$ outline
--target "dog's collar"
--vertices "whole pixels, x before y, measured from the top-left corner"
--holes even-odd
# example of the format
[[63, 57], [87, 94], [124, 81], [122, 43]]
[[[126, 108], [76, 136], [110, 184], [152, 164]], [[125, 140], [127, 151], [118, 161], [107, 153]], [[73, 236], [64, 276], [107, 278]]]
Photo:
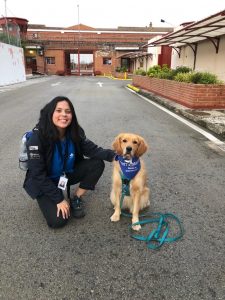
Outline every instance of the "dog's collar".
[[130, 180], [134, 178], [140, 170], [141, 166], [140, 164], [140, 160], [138, 157], [134, 157], [130, 160], [127, 160], [122, 157], [124, 156], [117, 155], [115, 158], [115, 160], [119, 162], [120, 166], [123, 176], [124, 179], [126, 179]]

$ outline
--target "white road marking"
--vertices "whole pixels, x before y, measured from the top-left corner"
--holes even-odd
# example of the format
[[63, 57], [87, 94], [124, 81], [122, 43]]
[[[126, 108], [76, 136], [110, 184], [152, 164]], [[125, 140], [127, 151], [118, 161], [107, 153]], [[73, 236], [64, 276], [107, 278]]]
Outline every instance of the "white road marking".
[[130, 92], [134, 93], [141, 98], [148, 102], [172, 116], [183, 123], [190, 127], [204, 136], [209, 140], [218, 146], [221, 150], [225, 152], [225, 143], [217, 138], [213, 135], [194, 124], [172, 112], [166, 108], [145, 97], [126, 87]]
[[99, 87], [102, 87], [103, 83], [101, 82], [100, 82], [95, 83], [99, 85]]
[[62, 83], [60, 82], [55, 83], [51, 84], [51, 86], [56, 86]]

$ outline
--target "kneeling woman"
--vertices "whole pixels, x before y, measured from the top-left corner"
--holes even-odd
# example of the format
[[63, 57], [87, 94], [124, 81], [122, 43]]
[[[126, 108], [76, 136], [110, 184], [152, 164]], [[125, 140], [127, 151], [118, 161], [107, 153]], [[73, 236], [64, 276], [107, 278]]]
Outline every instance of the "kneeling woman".
[[[104, 164], [103, 160], [111, 162], [114, 158], [115, 154], [112, 150], [99, 147], [85, 136], [84, 130], [79, 126], [73, 105], [67, 97], [61, 96], [57, 96], [41, 110], [39, 121], [27, 143], [28, 159], [28, 169], [24, 183], [24, 187], [26, 191], [32, 198], [36, 199], [49, 227], [57, 228], [66, 224], [70, 215], [71, 210], [73, 217], [82, 218], [85, 214], [83, 204], [81, 198], [87, 190], [94, 190], [96, 184], [104, 171]], [[69, 202], [64, 198], [63, 191], [68, 185], [72, 185], [78, 183], [80, 184], [74, 195]]]

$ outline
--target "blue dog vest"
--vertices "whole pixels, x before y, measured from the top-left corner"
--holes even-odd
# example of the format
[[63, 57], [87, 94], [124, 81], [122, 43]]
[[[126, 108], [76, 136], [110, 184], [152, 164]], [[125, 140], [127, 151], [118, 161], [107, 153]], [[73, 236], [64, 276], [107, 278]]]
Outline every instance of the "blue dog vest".
[[139, 171], [141, 166], [140, 163], [140, 159], [136, 157], [134, 157], [130, 160], [127, 160], [122, 157], [123, 156], [117, 155], [119, 156], [116, 156], [115, 160], [118, 160], [120, 165], [121, 170], [125, 178], [130, 180], [134, 178]]

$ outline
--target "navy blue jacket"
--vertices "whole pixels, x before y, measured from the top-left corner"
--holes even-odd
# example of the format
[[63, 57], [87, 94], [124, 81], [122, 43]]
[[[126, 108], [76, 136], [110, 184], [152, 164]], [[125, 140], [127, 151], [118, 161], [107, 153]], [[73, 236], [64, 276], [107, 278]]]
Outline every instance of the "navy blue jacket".
[[[35, 199], [42, 194], [46, 195], [56, 203], [60, 203], [64, 198], [62, 190], [58, 188], [55, 184], [49, 177], [51, 170], [51, 166], [52, 158], [54, 150], [54, 143], [46, 140], [38, 129], [35, 128], [32, 135], [27, 143], [28, 161], [28, 169], [23, 186], [24, 188], [31, 198]], [[80, 127], [80, 142], [76, 144], [75, 143], [76, 155], [74, 170], [76, 167], [76, 163], [85, 158], [83, 157], [95, 158], [107, 161], [112, 162], [115, 155], [115, 153], [113, 150], [100, 148], [93, 142], [86, 138], [85, 132]]]

